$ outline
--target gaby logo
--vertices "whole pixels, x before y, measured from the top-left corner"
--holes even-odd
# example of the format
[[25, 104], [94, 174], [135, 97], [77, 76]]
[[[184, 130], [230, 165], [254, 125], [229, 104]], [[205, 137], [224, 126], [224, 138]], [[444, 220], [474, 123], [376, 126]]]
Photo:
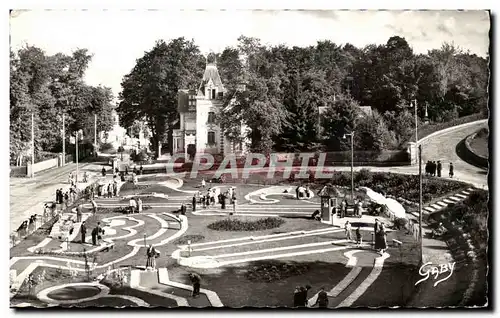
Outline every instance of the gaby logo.
[[[415, 285], [416, 287], [420, 283], [426, 281], [432, 276], [430, 275], [434, 276], [434, 280], [437, 280], [434, 285], [435, 288], [438, 284], [447, 280], [452, 276], [456, 262], [446, 264], [434, 265], [430, 262], [428, 262], [421, 266], [419, 270], [419, 275], [423, 277], [423, 278], [416, 282]], [[449, 274], [441, 279], [437, 281], [439, 275], [449, 272]]]

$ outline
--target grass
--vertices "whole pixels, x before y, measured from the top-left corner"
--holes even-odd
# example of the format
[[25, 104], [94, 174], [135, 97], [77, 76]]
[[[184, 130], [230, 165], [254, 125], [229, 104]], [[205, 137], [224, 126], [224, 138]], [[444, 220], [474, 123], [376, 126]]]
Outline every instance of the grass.
[[[351, 270], [341, 263], [319, 262], [302, 262], [298, 263], [291, 261], [286, 262], [273, 260], [269, 261], [251, 262], [244, 266], [232, 267], [217, 269], [196, 270], [202, 278], [202, 287], [216, 292], [224, 305], [228, 307], [237, 308], [248, 306], [255, 307], [293, 307], [293, 293], [296, 286], [304, 286], [308, 284], [313, 286], [308, 295], [310, 298], [323, 286], [328, 289], [332, 288], [345, 277], [344, 276]], [[286, 264], [293, 266], [300, 266], [309, 269], [298, 275], [294, 275], [270, 282], [252, 281], [247, 278], [248, 272], [256, 266], [261, 266], [270, 267], [274, 266], [281, 268]], [[169, 267], [169, 276], [171, 280], [182, 282], [187, 282], [187, 272], [181, 267], [177, 266]]]
[[487, 132], [485, 133], [478, 133], [475, 138], [471, 141], [470, 146], [474, 152], [475, 153], [480, 156], [487, 158], [489, 157], [488, 140], [488, 134]]
[[417, 266], [411, 265], [402, 265], [385, 266], [380, 274], [373, 284], [369, 286], [367, 290], [353, 303], [351, 307], [377, 307], [406, 306], [415, 289], [414, 283], [418, 280], [418, 271]]
[[191, 241], [191, 243], [195, 243], [203, 240], [205, 237], [201, 235], [183, 235], [183, 236], [177, 239], [172, 243], [178, 245], [183, 245], [188, 244], [188, 241]]

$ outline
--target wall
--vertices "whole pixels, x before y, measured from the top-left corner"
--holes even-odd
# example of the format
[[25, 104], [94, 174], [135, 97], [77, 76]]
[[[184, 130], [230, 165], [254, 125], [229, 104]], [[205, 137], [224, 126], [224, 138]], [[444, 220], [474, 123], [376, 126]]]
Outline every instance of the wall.
[[474, 152], [474, 151], [471, 146], [471, 142], [476, 136], [478, 132], [475, 132], [467, 137], [465, 140], [465, 151], [464, 153], [466, 161], [469, 162], [474, 165], [483, 168], [488, 168], [489, 164], [488, 158], [482, 156]]
[[29, 164], [27, 166], [27, 175], [31, 175], [32, 171], [36, 174], [38, 172], [52, 168], [57, 167], [58, 167], [59, 163], [59, 162], [58, 158], [55, 158], [40, 162], [39, 162], [33, 165]]

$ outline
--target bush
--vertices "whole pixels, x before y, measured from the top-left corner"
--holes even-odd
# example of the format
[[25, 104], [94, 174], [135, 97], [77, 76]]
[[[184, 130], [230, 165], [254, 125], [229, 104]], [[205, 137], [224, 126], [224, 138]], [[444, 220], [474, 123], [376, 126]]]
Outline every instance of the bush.
[[[364, 169], [355, 173], [354, 179], [356, 187], [362, 186], [367, 187], [379, 192], [384, 192], [409, 201], [415, 202], [419, 201], [419, 175], [409, 175], [380, 172], [371, 172]], [[426, 176], [423, 176], [423, 201], [428, 202], [436, 198], [441, 197], [451, 192], [455, 192], [469, 188], [470, 185], [462, 182]], [[335, 172], [331, 180], [332, 185], [349, 187], [351, 184], [351, 179], [350, 172], [344, 171], [340, 172]]]
[[139, 190], [137, 191], [145, 190], [151, 187], [150, 185], [135, 185], [131, 182], [125, 182], [120, 189], [120, 192], [128, 190]]
[[443, 212], [445, 215], [448, 214], [450, 224], [453, 225], [450, 221], [454, 221], [456, 225], [451, 229], [456, 231], [461, 223], [463, 226], [462, 230], [469, 233], [469, 234], [474, 246], [478, 248], [481, 253], [485, 253], [488, 242], [488, 215], [489, 211], [488, 206], [488, 191], [477, 190], [469, 194], [471, 195], [462, 202], [448, 206]]
[[101, 143], [99, 150], [104, 153], [111, 153], [115, 151], [114, 146], [110, 143], [103, 143], [102, 145]]
[[271, 217], [267, 217], [269, 218], [259, 219], [255, 221], [243, 221], [236, 219], [228, 219], [222, 220], [212, 223], [207, 226], [210, 229], [220, 231], [255, 231], [266, 230], [276, 228], [280, 226], [286, 222], [279, 218]]
[[273, 262], [267, 262], [263, 264], [256, 265], [249, 269], [245, 275], [248, 280], [255, 282], [269, 282], [278, 281], [294, 276], [300, 276], [305, 274], [310, 270], [308, 265], [293, 263], [295, 264], [281, 263], [275, 261]]
[[174, 244], [179, 245], [184, 245], [188, 244], [188, 241], [192, 241], [190, 242], [193, 243], [201, 241], [205, 238], [203, 235], [186, 235], [174, 241]]
[[398, 218], [394, 220], [394, 227], [399, 230], [404, 229], [406, 229], [408, 222], [409, 221], [405, 218]]

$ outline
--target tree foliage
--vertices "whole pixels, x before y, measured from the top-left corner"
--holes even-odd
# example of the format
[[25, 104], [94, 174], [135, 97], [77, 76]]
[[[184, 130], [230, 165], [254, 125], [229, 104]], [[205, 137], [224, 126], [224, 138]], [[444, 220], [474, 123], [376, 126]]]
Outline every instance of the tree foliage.
[[86, 49], [77, 49], [70, 56], [60, 53], [50, 56], [39, 48], [27, 45], [16, 52], [10, 51], [10, 152], [11, 162], [20, 164], [31, 155], [31, 119], [32, 113], [34, 118], [35, 148], [35, 156], [39, 157], [44, 152], [58, 152], [62, 150], [62, 114], [65, 114], [66, 134], [67, 139], [75, 131], [80, 129], [84, 130], [84, 134], [89, 140], [93, 140], [94, 134], [94, 114], [98, 117], [98, 132], [111, 128], [113, 121], [112, 115], [113, 107], [112, 103], [113, 95], [109, 88], [100, 86], [95, 87], [85, 84], [83, 77], [92, 57]]
[[188, 41], [181, 37], [168, 42], [160, 40], [156, 42], [155, 46], [142, 57], [137, 60], [136, 64], [129, 74], [125, 75], [122, 82], [122, 91], [119, 96], [121, 101], [117, 110], [122, 125], [126, 127], [132, 127], [137, 120], [146, 122], [151, 133], [151, 144], [155, 147], [160, 142], [164, 142], [167, 137], [168, 132], [172, 130], [173, 124], [177, 116], [177, 95], [179, 89], [196, 89], [202, 76], [205, 60], [198, 48], [193, 41]]
[[[463, 51], [452, 44], [444, 43], [442, 47], [424, 54], [415, 54], [405, 38], [398, 36], [390, 37], [384, 45], [373, 44], [358, 48], [350, 44], [340, 45], [327, 40], [318, 42], [313, 46], [302, 47], [272, 46], [262, 44], [259, 39], [241, 36], [236, 47], [226, 47], [217, 57], [218, 69], [226, 89], [224, 107], [216, 117], [226, 136], [233, 141], [241, 141], [249, 137], [251, 150], [264, 152], [297, 150], [308, 151], [322, 148], [335, 151], [350, 149], [349, 140], [341, 137], [354, 129], [356, 149], [379, 150], [404, 147], [412, 136], [414, 124], [414, 102], [418, 105], [419, 124], [423, 121], [426, 104], [430, 122], [441, 122], [487, 110], [487, 90], [489, 78], [488, 59]], [[158, 42], [154, 48], [138, 61], [132, 72], [124, 77], [120, 114], [122, 121], [128, 124], [145, 118], [151, 127], [154, 139], [167, 134], [173, 128], [169, 123], [176, 119], [177, 92], [178, 88], [195, 88], [201, 79], [205, 63], [194, 42], [177, 39], [168, 43]], [[374, 116], [361, 113], [359, 106], [371, 106]], [[319, 110], [325, 107], [327, 112], [320, 116]], [[250, 129], [242, 131], [242, 123]], [[323, 116], [321, 127], [318, 121]]]

